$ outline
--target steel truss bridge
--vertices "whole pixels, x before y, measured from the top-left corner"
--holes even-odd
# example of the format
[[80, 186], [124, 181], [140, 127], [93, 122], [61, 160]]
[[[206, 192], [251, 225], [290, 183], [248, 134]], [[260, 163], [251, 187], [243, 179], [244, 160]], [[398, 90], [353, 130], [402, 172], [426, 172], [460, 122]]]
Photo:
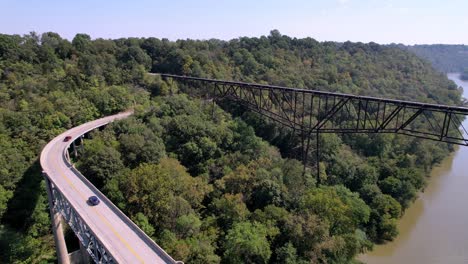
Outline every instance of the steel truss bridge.
[[305, 89], [292, 88], [269, 85], [221, 80], [166, 74], [159, 75], [166, 80], [174, 80], [193, 87], [201, 87], [205, 93], [204, 96], [208, 96], [216, 100], [229, 99], [237, 102], [245, 106], [250, 110], [256, 112], [292, 129], [301, 138], [302, 158], [305, 167], [307, 161], [312, 135], [316, 136], [316, 159], [317, 177], [319, 174], [319, 142], [318, 137], [320, 133], [394, 133], [453, 144], [468, 146], [468, 132], [462, 123], [468, 114], [468, 108], [464, 107], [433, 104], [391, 99], [379, 98]]

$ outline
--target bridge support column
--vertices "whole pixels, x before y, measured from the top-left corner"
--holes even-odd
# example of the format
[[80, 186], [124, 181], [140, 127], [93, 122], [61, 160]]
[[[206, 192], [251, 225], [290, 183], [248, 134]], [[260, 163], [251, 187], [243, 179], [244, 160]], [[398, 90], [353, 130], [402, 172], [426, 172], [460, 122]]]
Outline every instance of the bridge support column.
[[89, 254], [87, 250], [83, 245], [82, 243], [79, 243], [80, 247], [80, 249], [79, 249], [81, 254], [82, 262], [83, 263], [91, 263], [92, 261], [92, 259], [91, 259]]
[[321, 182], [320, 173], [320, 148], [319, 139], [320, 141], [319, 134], [320, 136], [319, 131], [317, 128], [316, 137], [316, 166], [317, 180], [317, 184], [318, 186]]
[[69, 254], [70, 263], [73, 264], [87, 264], [94, 263], [90, 256], [88, 252], [85, 248], [80, 242], [80, 249], [77, 250]]
[[70, 152], [70, 148], [67, 148], [66, 153], [65, 151], [66, 159], [69, 160], [67, 161], [71, 163], [70, 155], [69, 150]]
[[45, 178], [46, 186], [48, 197], [50, 212], [52, 225], [52, 229], [54, 237], [56, 248], [58, 263], [63, 264], [70, 264], [70, 262], [66, 245], [65, 240], [62, 223], [62, 218], [61, 214], [54, 209], [54, 201], [52, 191], [50, 184], [51, 184], [49, 180], [45, 174]]
[[81, 135], [80, 138], [80, 144], [79, 146], [81, 150], [81, 154], [85, 153], [84, 152], [84, 142], [83, 138], [84, 140], [84, 135]]
[[72, 144], [73, 148], [73, 152], [76, 159], [78, 156], [77, 147], [75, 143], [75, 141], [73, 141]]

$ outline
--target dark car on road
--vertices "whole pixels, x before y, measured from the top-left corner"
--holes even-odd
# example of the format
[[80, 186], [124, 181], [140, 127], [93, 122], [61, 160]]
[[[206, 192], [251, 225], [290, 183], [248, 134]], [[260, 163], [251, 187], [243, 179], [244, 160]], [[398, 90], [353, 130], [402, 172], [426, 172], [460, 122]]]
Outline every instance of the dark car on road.
[[100, 202], [100, 200], [95, 196], [91, 196], [88, 198], [88, 202], [91, 206], [95, 206], [99, 204]]
[[67, 136], [64, 138], [64, 142], [68, 142], [72, 137], [71, 136]]

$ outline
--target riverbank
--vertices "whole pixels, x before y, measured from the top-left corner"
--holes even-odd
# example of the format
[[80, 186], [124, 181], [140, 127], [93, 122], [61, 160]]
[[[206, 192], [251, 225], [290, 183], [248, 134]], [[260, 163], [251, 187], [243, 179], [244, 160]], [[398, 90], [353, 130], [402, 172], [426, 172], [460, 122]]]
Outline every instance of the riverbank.
[[[429, 184], [419, 197], [407, 210], [399, 222], [399, 236], [393, 241], [384, 245], [376, 245], [373, 251], [359, 257], [358, 259], [368, 264], [419, 263], [468, 263], [468, 231], [465, 226], [468, 221], [468, 211], [464, 211], [468, 197], [468, 148], [460, 147], [449, 157], [431, 171]], [[468, 83], [459, 79], [459, 74], [452, 73], [447, 76], [464, 88], [464, 98], [468, 97]], [[463, 124], [468, 125], [467, 120]]]

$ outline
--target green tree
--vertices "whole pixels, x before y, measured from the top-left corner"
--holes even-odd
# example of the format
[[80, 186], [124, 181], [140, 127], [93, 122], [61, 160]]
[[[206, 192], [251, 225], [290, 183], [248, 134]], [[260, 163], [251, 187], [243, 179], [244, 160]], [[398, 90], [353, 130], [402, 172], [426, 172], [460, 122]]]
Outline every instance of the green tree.
[[233, 225], [227, 233], [226, 237], [225, 250], [223, 258], [226, 263], [267, 263], [271, 255], [270, 245], [267, 238], [268, 234], [268, 231], [266, 227], [258, 223], [242, 222]]
[[370, 213], [370, 208], [361, 200], [357, 194], [351, 192], [343, 186], [332, 187], [324, 186], [312, 190], [305, 194], [301, 203], [301, 208], [310, 210], [330, 224], [330, 233], [333, 235], [337, 234], [354, 233], [355, 229], [368, 221]]
[[80, 33], [78, 34], [76, 34], [72, 41], [72, 44], [75, 49], [80, 52], [89, 52], [89, 50], [91, 46], [91, 38], [89, 35]]
[[245, 204], [242, 200], [242, 194], [231, 195], [233, 194], [226, 194], [220, 198], [214, 199], [211, 205], [214, 211], [218, 217], [219, 224], [223, 229], [227, 229], [235, 223], [240, 222], [246, 220], [249, 214], [249, 210], [247, 208]]
[[9, 200], [9, 199], [13, 197], [13, 192], [11, 191], [5, 190], [5, 189], [1, 184], [0, 187], [0, 219], [1, 219], [7, 208], [7, 203]]
[[159, 223], [163, 217], [170, 210], [171, 190], [174, 184], [173, 179], [170, 179], [167, 174], [161, 173], [160, 166], [152, 164], [141, 164], [141, 165], [127, 173], [125, 177], [125, 181], [121, 184], [121, 190], [128, 202], [128, 209], [131, 215], [135, 215], [140, 212], [146, 216], [153, 223]]
[[380, 194], [375, 197], [372, 202], [371, 205], [373, 209], [370, 216], [369, 226], [369, 233], [372, 238], [379, 241], [392, 240], [398, 234], [397, 225], [397, 220], [401, 215], [402, 211], [401, 206], [398, 202], [389, 195], [384, 194]]
[[83, 156], [78, 165], [79, 170], [95, 184], [96, 186], [101, 187], [108, 181], [122, 172], [124, 168], [120, 153], [116, 149], [111, 146], [106, 146], [103, 141], [98, 139], [85, 143], [85, 152]]
[[159, 137], [145, 138], [145, 136], [137, 134], [122, 134], [119, 138], [121, 152], [123, 153], [123, 157], [127, 164], [133, 167], [142, 162], [149, 163], [158, 163], [161, 158], [165, 156], [165, 149], [163, 141]]
[[154, 234], [155, 230], [153, 226], [149, 223], [148, 219], [145, 215], [141, 213], [137, 213], [132, 219], [148, 236], [152, 236]]

